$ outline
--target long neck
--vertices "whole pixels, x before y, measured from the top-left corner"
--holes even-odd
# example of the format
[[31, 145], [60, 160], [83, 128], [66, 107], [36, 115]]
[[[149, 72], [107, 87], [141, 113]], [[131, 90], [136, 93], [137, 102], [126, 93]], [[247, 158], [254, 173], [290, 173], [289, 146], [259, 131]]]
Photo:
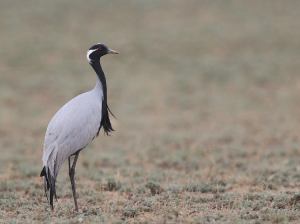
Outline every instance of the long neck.
[[[94, 69], [98, 77], [98, 82], [100, 81], [101, 86], [102, 84], [103, 94], [103, 99], [106, 105], [107, 103], [107, 87], [105, 75], [103, 71], [101, 66], [100, 61], [92, 61], [91, 65]], [[98, 86], [98, 83], [97, 84]]]
[[[102, 104], [101, 120], [99, 129], [97, 135], [97, 137], [102, 126], [104, 130], [104, 131], [108, 136], [109, 134], [108, 133], [114, 130], [111, 125], [110, 118], [109, 120], [109, 115], [108, 111], [110, 111], [107, 104], [107, 90], [106, 79], [100, 63], [100, 61], [92, 61], [91, 65], [94, 69], [98, 77], [98, 79], [96, 87], [97, 89], [97, 85], [101, 85], [102, 84], [103, 95]], [[110, 113], [113, 115], [111, 112]]]

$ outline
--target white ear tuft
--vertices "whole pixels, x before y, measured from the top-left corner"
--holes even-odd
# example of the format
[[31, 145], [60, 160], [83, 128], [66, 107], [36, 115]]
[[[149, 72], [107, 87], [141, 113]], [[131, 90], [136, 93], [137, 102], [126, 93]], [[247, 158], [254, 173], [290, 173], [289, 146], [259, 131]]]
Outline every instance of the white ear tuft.
[[98, 50], [97, 47], [96, 49], [90, 50], [87, 51], [87, 59], [91, 65], [92, 62], [92, 59], [89, 57], [91, 53], [92, 53], [97, 50]]

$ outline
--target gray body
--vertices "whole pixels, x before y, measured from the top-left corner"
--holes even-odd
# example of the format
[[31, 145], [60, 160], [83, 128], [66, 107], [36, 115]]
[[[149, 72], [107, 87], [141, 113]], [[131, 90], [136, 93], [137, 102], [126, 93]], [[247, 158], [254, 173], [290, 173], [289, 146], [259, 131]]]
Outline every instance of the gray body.
[[49, 167], [51, 175], [56, 180], [59, 170], [66, 159], [78, 151], [82, 149], [96, 136], [99, 129], [101, 118], [103, 92], [102, 85], [98, 78], [95, 88], [88, 92], [82, 94], [76, 97], [63, 106], [55, 115], [50, 122], [47, 129], [45, 137], [44, 148], [42, 160], [47, 171]]
[[[100, 63], [100, 57], [101, 57], [107, 54], [119, 54], [118, 52], [110, 49], [104, 44], [98, 43], [90, 48], [87, 53], [87, 58], [97, 75], [97, 83], [94, 89], [88, 92], [82, 94], [76, 97], [63, 106], [54, 116], [50, 122], [46, 131], [43, 154], [43, 168], [40, 175], [44, 181], [45, 194], [47, 197], [47, 191], [50, 190], [50, 205], [53, 210], [53, 198], [56, 194], [55, 185], [57, 177], [63, 163], [68, 159], [69, 165], [69, 175], [72, 187], [75, 207], [75, 211], [78, 211], [74, 174], [75, 176], [75, 168], [79, 153], [91, 141], [98, 135], [101, 127], [103, 127], [104, 133], [108, 135], [109, 132], [113, 131], [109, 117], [109, 112], [111, 113], [107, 104], [107, 90], [106, 79]], [[75, 156], [72, 167], [71, 165], [70, 158], [73, 154]]]

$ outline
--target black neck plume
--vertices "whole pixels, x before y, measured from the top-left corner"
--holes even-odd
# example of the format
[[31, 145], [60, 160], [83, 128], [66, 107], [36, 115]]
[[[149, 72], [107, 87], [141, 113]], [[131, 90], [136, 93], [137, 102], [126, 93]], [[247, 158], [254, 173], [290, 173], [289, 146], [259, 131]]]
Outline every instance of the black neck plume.
[[114, 116], [111, 112], [108, 106], [107, 101], [107, 88], [106, 79], [100, 63], [100, 61], [92, 61], [91, 65], [94, 69], [102, 85], [103, 92], [102, 105], [102, 116], [99, 128], [97, 135], [97, 137], [102, 126], [105, 134], [109, 135], [108, 133], [115, 130], [111, 127], [111, 123], [109, 117], [109, 112]]

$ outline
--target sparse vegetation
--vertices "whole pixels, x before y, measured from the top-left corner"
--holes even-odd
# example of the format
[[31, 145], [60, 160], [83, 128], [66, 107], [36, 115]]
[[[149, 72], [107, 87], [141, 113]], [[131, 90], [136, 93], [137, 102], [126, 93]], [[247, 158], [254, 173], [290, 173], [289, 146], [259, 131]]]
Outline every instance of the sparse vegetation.
[[[283, 223], [300, 221], [300, 184], [299, 147], [300, 57], [299, 28], [300, 18], [298, 2], [266, 1], [141, 1], [133, 0], [121, 2], [92, 0], [87, 2], [73, 1], [16, 1], [2, 0], [0, 4], [0, 106], [0, 222], [7, 223], [259, 223]], [[97, 78], [85, 57], [85, 52], [92, 44], [102, 42], [122, 54], [112, 58], [106, 57], [102, 63], [108, 83], [108, 104], [118, 120], [112, 119], [113, 126], [116, 130], [111, 137], [103, 137], [103, 132], [80, 154], [75, 175], [80, 213], [75, 213], [66, 162], [60, 172], [57, 183], [58, 200], [52, 213], [44, 193], [42, 180], [39, 176], [42, 166], [42, 153], [45, 130], [54, 113], [73, 97], [93, 88]]]

